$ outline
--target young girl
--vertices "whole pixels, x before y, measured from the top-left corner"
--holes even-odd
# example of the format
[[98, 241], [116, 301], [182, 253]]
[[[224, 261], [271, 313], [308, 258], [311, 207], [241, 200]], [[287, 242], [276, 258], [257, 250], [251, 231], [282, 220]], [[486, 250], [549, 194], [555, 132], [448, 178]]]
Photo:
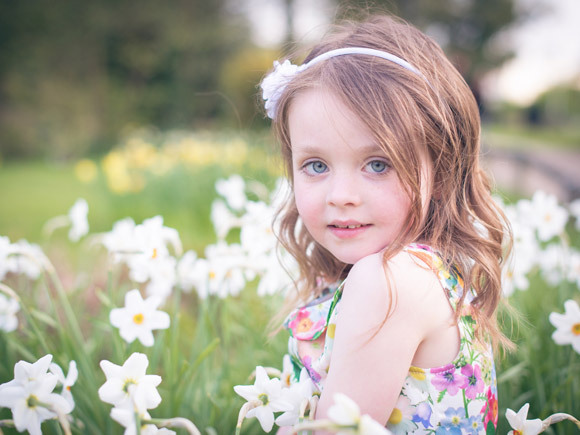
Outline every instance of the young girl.
[[490, 195], [489, 182], [479, 166], [480, 126], [478, 108], [469, 88], [441, 50], [430, 38], [403, 21], [378, 15], [360, 23], [342, 25], [312, 50], [301, 66], [278, 62], [262, 84], [266, 108], [279, 139], [293, 193], [279, 214], [279, 240], [299, 262], [298, 304], [284, 324], [290, 333], [289, 349], [297, 372], [304, 366], [321, 391], [316, 418], [325, 418], [336, 392], [344, 393], [359, 405], [361, 410], [396, 433], [484, 433], [495, 428], [497, 420], [497, 390], [491, 345], [507, 343], [496, 325], [495, 314], [500, 297], [500, 278], [506, 240], [505, 222]]

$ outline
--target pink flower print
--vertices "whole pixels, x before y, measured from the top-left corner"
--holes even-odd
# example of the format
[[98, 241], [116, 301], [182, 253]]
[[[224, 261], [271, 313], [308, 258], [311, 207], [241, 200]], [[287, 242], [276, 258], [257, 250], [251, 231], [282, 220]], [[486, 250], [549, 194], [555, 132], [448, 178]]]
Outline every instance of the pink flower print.
[[474, 399], [479, 392], [480, 394], [483, 390], [485, 385], [482, 379], [480, 366], [478, 365], [470, 366], [472, 365], [468, 364], [461, 368], [461, 372], [467, 379], [467, 384], [465, 389], [465, 393], [466, 397], [470, 399]]
[[293, 335], [296, 339], [303, 340], [311, 340], [317, 332], [318, 332], [324, 327], [325, 323], [324, 319], [320, 319], [319, 321], [315, 323], [311, 320], [310, 315], [310, 311], [306, 310], [302, 310], [297, 313], [295, 318], [287, 325], [292, 331]]
[[319, 383], [321, 379], [321, 375], [312, 367], [312, 358], [309, 356], [305, 356], [301, 358], [302, 362], [308, 373], [311, 379], [317, 384]]
[[486, 427], [488, 426], [488, 422], [491, 421], [495, 427], [497, 427], [498, 415], [498, 402], [497, 398], [493, 393], [491, 388], [488, 388], [487, 393], [487, 401], [483, 408], [481, 409], [481, 413], [485, 412], [484, 425]]
[[465, 388], [468, 382], [467, 378], [458, 372], [453, 364], [450, 364], [442, 368], [434, 369], [430, 372], [436, 375], [431, 382], [436, 388], [439, 391], [447, 390], [447, 393], [451, 396], [456, 395], [459, 390]]

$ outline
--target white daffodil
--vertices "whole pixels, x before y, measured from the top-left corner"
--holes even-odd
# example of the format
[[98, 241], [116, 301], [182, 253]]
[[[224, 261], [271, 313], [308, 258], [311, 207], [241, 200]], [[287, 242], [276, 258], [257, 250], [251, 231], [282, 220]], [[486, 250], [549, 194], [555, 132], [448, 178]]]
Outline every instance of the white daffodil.
[[262, 404], [248, 411], [246, 418], [256, 417], [259, 421], [262, 428], [265, 432], [269, 432], [272, 428], [274, 423], [274, 412], [289, 411], [293, 408], [291, 403], [284, 399], [282, 392], [282, 386], [280, 380], [276, 378], [269, 379], [264, 367], [258, 366], [256, 369], [256, 379], [254, 385], [248, 385], [244, 386], [240, 385], [234, 387], [235, 392], [249, 402], [256, 401]]
[[580, 199], [577, 199], [570, 203], [569, 208], [571, 215], [574, 217], [575, 221], [575, 225], [576, 229], [580, 230]]
[[229, 245], [224, 242], [219, 243], [207, 246], [205, 252], [207, 260], [207, 293], [216, 295], [221, 298], [229, 296], [236, 296], [245, 288], [247, 280], [252, 280], [256, 274], [246, 267], [248, 262], [246, 255], [239, 244], [231, 244]]
[[257, 292], [258, 296], [271, 295], [279, 292], [283, 292], [293, 284], [291, 276], [297, 276], [297, 264], [293, 258], [284, 251], [278, 252], [274, 250], [269, 253], [255, 260], [255, 263], [260, 266], [261, 272], [261, 277], [258, 285]]
[[117, 263], [125, 261], [137, 252], [139, 248], [135, 236], [135, 229], [136, 225], [132, 218], [125, 218], [114, 223], [111, 231], [103, 235], [101, 241], [107, 250], [111, 255], [114, 262]]
[[171, 256], [166, 256], [150, 261], [149, 281], [146, 287], [146, 292], [148, 296], [156, 296], [165, 301], [170, 294], [177, 281], [177, 260]]
[[10, 248], [11, 244], [9, 238], [5, 236], [0, 236], [0, 281], [4, 279], [6, 275], [9, 271], [8, 264], [8, 256], [10, 253]]
[[138, 289], [134, 289], [126, 293], [125, 298], [125, 308], [114, 308], [110, 314], [110, 321], [112, 325], [120, 329], [120, 335], [126, 342], [130, 343], [137, 339], [145, 346], [151, 347], [154, 343], [154, 339], [152, 330], [159, 329], [167, 329], [170, 325], [170, 318], [168, 314], [162, 311], [157, 311], [156, 309], [162, 301], [159, 297], [152, 296], [144, 300], [143, 299]]
[[226, 179], [221, 179], [216, 181], [215, 186], [216, 191], [224, 198], [231, 209], [237, 211], [241, 211], [245, 206], [247, 199], [245, 192], [245, 183], [242, 177], [236, 174], [235, 174]]
[[177, 255], [181, 255], [182, 249], [182, 245], [177, 230], [163, 226], [163, 216], [155, 216], [155, 217], [144, 220], [143, 223], [135, 227], [135, 236], [138, 242], [141, 246], [141, 251], [150, 256], [159, 256], [167, 253], [167, 247], [169, 244]]
[[540, 190], [534, 193], [531, 201], [525, 200], [518, 201], [518, 207], [520, 215], [527, 220], [531, 227], [537, 231], [538, 237], [541, 241], [548, 241], [553, 237], [562, 233], [569, 216], [567, 210], [559, 205], [556, 196], [548, 194]]
[[538, 263], [542, 276], [549, 285], [556, 286], [565, 278], [565, 271], [568, 269], [569, 255], [566, 248], [560, 243], [550, 243], [538, 254]]
[[542, 432], [542, 420], [538, 419], [531, 420], [527, 420], [529, 405], [527, 402], [516, 414], [514, 411], [508, 408], [506, 411], [506, 418], [513, 430], [508, 433], [508, 435], [536, 435]]
[[565, 313], [561, 314], [554, 312], [550, 313], [549, 318], [550, 321], [557, 329], [552, 335], [553, 340], [560, 345], [564, 345], [571, 344], [574, 350], [578, 353], [580, 353], [580, 308], [575, 300], [568, 300], [564, 303]]
[[161, 377], [156, 375], [147, 375], [146, 370], [149, 362], [145, 354], [137, 353], [133, 353], [125, 362], [121, 367], [106, 360], [102, 360], [100, 365], [106, 377], [106, 382], [99, 388], [98, 392], [100, 400], [118, 407], [135, 409], [139, 412], [144, 412], [148, 409], [156, 408], [162, 400], [156, 388], [161, 383]]
[[197, 287], [197, 276], [193, 273], [195, 269], [195, 265], [198, 260], [196, 252], [191, 250], [187, 250], [184, 254], [178, 261], [176, 270], [177, 276], [177, 283], [182, 290], [187, 293], [191, 292], [194, 287]]
[[216, 235], [219, 240], [224, 240], [230, 231], [230, 230], [239, 226], [240, 224], [240, 219], [231, 212], [224, 201], [220, 199], [217, 199], [213, 201], [211, 208], [210, 218], [213, 224]]
[[328, 409], [328, 417], [334, 423], [342, 428], [335, 433], [342, 435], [349, 435], [353, 434], [368, 435], [391, 434], [388, 430], [366, 414], [361, 416], [359, 406], [347, 396], [341, 393], [338, 393], [333, 396], [334, 404]]
[[41, 435], [41, 422], [57, 417], [56, 411], [68, 414], [69, 406], [65, 399], [53, 391], [58, 381], [57, 377], [47, 371], [52, 359], [52, 355], [46, 355], [33, 364], [23, 361], [16, 363], [14, 367], [14, 379], [0, 386], [0, 407], [7, 407], [11, 409], [16, 429], [21, 432], [27, 430], [34, 435]]
[[6, 260], [6, 267], [8, 271], [17, 274], [22, 274], [33, 280], [37, 279], [44, 270], [50, 267], [50, 263], [40, 247], [38, 245], [29, 243], [25, 240], [21, 240], [10, 245], [9, 254]]
[[69, 239], [75, 242], [88, 233], [89, 229], [88, 219], [87, 218], [89, 209], [88, 204], [85, 199], [79, 198], [74, 204], [71, 208], [68, 213], [68, 217], [70, 221], [71, 225], [69, 232]]
[[62, 387], [61, 396], [66, 400], [69, 405], [69, 410], [67, 413], [71, 412], [74, 408], [75, 404], [74, 399], [71, 392], [71, 388], [75, 383], [78, 377], [78, 371], [77, 366], [75, 360], [71, 361], [70, 360], [68, 373], [65, 378], [64, 373], [60, 366], [55, 363], [51, 363], [49, 367], [49, 371], [54, 374], [57, 378], [58, 382]]
[[25, 361], [20, 361], [14, 365], [14, 381], [12, 382], [23, 384], [37, 380], [46, 375], [50, 366], [52, 359], [52, 355], [48, 354], [33, 363], [29, 363]]
[[244, 250], [252, 257], [259, 256], [274, 250], [277, 244], [277, 239], [273, 232], [272, 225], [274, 218], [274, 210], [263, 202], [248, 202], [246, 208], [247, 212], [241, 218], [242, 223], [240, 235], [241, 244]]
[[1, 293], [0, 294], [0, 330], [7, 332], [11, 332], [15, 330], [18, 326], [18, 319], [16, 315], [20, 308], [20, 306], [17, 300], [11, 297], [8, 297]]
[[292, 426], [299, 422], [301, 408], [304, 401], [309, 401], [318, 390], [312, 381], [305, 368], [303, 368], [301, 372], [299, 381], [282, 390], [284, 399], [292, 405], [292, 409], [285, 412], [276, 418], [275, 423], [279, 426]]
[[295, 382], [294, 375], [294, 368], [289, 354], [285, 354], [283, 358], [282, 365], [282, 371], [280, 377], [283, 388], [288, 388]]
[[55, 418], [58, 415], [52, 410], [58, 410], [66, 414], [69, 405], [64, 398], [57, 394], [52, 393], [57, 383], [57, 377], [51, 374], [45, 374], [43, 377], [25, 384], [15, 384], [3, 388], [0, 385], [0, 407], [7, 407], [11, 409], [15, 426], [17, 430], [21, 432], [26, 430], [33, 435], [42, 435], [41, 423], [46, 420]]
[[[208, 297], [209, 293], [209, 283], [211, 279], [215, 279], [215, 272], [212, 271], [208, 260], [204, 258], [197, 258], [187, 270], [187, 271], [184, 270], [187, 264], [187, 261], [191, 261], [191, 256], [184, 264], [182, 267], [182, 274], [180, 278], [184, 289], [195, 288], [199, 298], [204, 299]], [[178, 271], [178, 277], [180, 272]]]

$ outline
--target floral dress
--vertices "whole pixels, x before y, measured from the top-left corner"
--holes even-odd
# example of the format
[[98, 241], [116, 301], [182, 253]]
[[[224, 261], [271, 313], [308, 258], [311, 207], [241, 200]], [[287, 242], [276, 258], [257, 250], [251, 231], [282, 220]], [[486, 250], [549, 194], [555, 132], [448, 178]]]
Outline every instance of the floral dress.
[[[491, 346], [484, 348], [476, 344], [474, 333], [475, 321], [471, 314], [472, 291], [466, 295], [458, 324], [460, 335], [460, 348], [456, 358], [449, 364], [433, 368], [410, 367], [396, 405], [387, 423], [387, 428], [395, 434], [479, 434], [494, 433], [497, 425], [498, 409], [496, 377]], [[283, 323], [289, 333], [289, 351], [296, 378], [302, 367], [306, 368], [315, 384], [322, 391], [330, 363], [337, 315], [340, 305], [343, 283], [325, 291], [320, 297], [308, 304], [293, 311]], [[456, 269], [448, 270], [438, 255], [427, 245], [411, 244], [404, 250], [422, 261], [436, 273], [454, 310], [463, 292], [463, 280]]]

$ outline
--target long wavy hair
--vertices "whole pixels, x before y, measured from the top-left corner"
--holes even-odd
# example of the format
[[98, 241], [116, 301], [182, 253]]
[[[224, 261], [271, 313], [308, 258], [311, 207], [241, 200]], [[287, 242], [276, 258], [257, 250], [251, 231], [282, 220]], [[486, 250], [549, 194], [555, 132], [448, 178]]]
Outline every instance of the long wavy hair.
[[[359, 55], [336, 56], [298, 73], [286, 87], [279, 101], [273, 128], [280, 146], [287, 176], [292, 186], [292, 151], [288, 123], [289, 110], [296, 96], [307, 89], [322, 88], [333, 93], [366, 125], [388, 158], [411, 200], [406, 229], [384, 251], [385, 262], [409, 243], [420, 240], [436, 249], [448, 267], [455, 266], [461, 271], [465, 287], [474, 289], [476, 296], [472, 303], [478, 326], [478, 337], [489, 336], [494, 344], [510, 345], [497, 326], [496, 311], [500, 301], [502, 267], [510, 246], [510, 230], [504, 215], [491, 197], [489, 180], [480, 166], [480, 119], [478, 107], [472, 92], [460, 74], [433, 40], [411, 25], [398, 18], [380, 15], [370, 17], [360, 22], [344, 22], [338, 25], [309, 53], [304, 62], [330, 50], [345, 47], [366, 47], [386, 51], [404, 59], [420, 71], [422, 76], [389, 61], [371, 56]], [[320, 294], [325, 284], [345, 278], [351, 266], [341, 262], [315, 241], [301, 222], [292, 193], [276, 216], [279, 242], [297, 259], [300, 271], [296, 291], [289, 304], [308, 300]], [[432, 195], [424, 210], [421, 194], [422, 155], [428, 155], [432, 168]], [[465, 291], [455, 315], [461, 312]]]

